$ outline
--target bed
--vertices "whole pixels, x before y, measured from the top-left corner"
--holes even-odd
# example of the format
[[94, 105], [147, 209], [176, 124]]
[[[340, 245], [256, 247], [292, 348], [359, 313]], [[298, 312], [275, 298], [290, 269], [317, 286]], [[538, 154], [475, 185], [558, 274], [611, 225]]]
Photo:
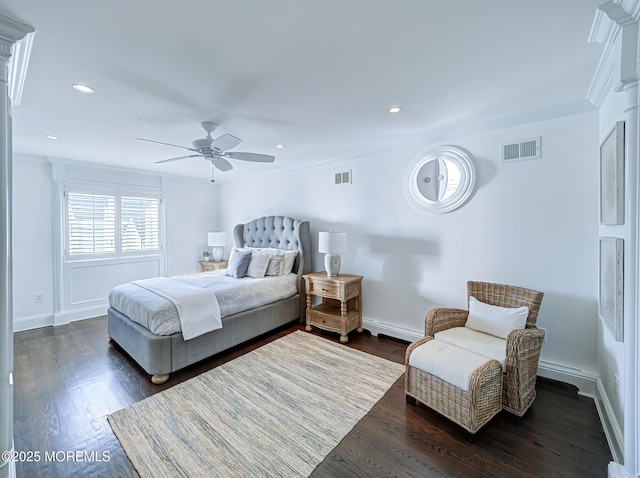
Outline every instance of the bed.
[[[107, 314], [107, 332], [110, 338], [142, 367], [150, 375], [153, 383], [160, 384], [168, 380], [169, 374], [188, 366], [303, 317], [306, 304], [306, 299], [303, 275], [311, 272], [310, 222], [283, 216], [265, 216], [244, 224], [235, 225], [234, 232], [236, 247], [251, 250], [262, 248], [272, 248], [297, 251], [292, 271], [291, 278], [295, 285], [291, 296], [254, 308], [222, 317], [222, 327], [186, 341], [180, 331], [166, 335], [161, 335], [151, 332], [144, 324], [146, 320], [139, 317], [130, 317], [110, 304]], [[216, 273], [202, 273], [202, 281], [207, 274]], [[129, 308], [129, 314], [135, 315]]]

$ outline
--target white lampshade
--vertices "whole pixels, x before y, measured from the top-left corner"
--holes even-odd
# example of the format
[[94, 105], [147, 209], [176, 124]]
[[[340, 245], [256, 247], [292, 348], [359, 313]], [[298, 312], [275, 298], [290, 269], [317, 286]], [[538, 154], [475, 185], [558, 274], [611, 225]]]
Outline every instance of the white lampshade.
[[224, 232], [208, 232], [208, 246], [212, 247], [212, 253], [214, 261], [220, 262], [222, 260], [224, 253], [224, 247], [227, 241], [227, 234]]
[[225, 232], [209, 232], [208, 235], [208, 246], [224, 246], [226, 245], [227, 235]]
[[328, 253], [339, 254], [347, 252], [347, 233], [335, 232], [319, 232], [318, 252], [323, 253]]

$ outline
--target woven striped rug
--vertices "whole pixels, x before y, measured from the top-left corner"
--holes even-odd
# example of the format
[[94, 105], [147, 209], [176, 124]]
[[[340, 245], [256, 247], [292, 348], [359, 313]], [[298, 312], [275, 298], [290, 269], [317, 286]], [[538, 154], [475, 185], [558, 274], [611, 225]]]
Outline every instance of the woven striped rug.
[[405, 371], [403, 366], [301, 331], [296, 331], [205, 373], [108, 416], [110, 425], [136, 470], [143, 477], [167, 477], [174, 476], [197, 477], [307, 477]]

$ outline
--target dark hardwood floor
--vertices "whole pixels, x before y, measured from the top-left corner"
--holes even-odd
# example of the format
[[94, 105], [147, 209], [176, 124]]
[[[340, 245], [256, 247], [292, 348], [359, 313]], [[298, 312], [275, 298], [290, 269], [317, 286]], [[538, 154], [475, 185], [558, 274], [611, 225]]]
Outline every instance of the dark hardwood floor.
[[[406, 405], [402, 376], [378, 404], [354, 428], [313, 473], [314, 477], [382, 476], [419, 477], [605, 477], [611, 457], [593, 400], [578, 396], [573, 386], [542, 379], [538, 381], [536, 401], [521, 420], [503, 411], [479, 432], [473, 444], [466, 440], [462, 429], [424, 406]], [[303, 328], [299, 323], [173, 374], [165, 385], [153, 385], [146, 374], [114, 344], [107, 341], [106, 319], [101, 317], [54, 328], [50, 327], [15, 334], [15, 376], [14, 421], [15, 451], [31, 453], [32, 462], [17, 462], [17, 477], [137, 476], [108, 423], [107, 415], [232, 359], [281, 336]], [[373, 337], [366, 332], [352, 335], [348, 345], [402, 364], [407, 343], [387, 338]], [[318, 332], [322, 336], [338, 342], [338, 335]]]

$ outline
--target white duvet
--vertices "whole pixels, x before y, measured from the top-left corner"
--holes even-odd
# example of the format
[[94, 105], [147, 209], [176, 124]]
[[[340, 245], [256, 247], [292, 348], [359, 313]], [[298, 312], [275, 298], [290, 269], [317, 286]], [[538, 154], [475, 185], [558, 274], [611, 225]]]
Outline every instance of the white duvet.
[[[207, 290], [214, 294], [219, 306], [221, 318], [294, 296], [297, 292], [296, 283], [297, 277], [294, 273], [281, 276], [269, 276], [259, 279], [247, 277], [238, 279], [224, 275], [224, 271], [214, 271], [197, 274], [173, 277], [172, 279]], [[109, 295], [109, 305], [134, 321], [147, 328], [156, 335], [170, 335], [182, 331], [180, 320], [176, 307], [170, 300], [132, 283], [126, 283], [115, 287]]]
[[189, 284], [181, 280], [163, 277], [159, 277], [131, 282], [134, 284], [168, 300], [174, 305], [180, 321], [183, 338], [188, 340], [218, 329], [222, 328], [221, 316], [218, 302], [214, 293], [207, 289]]

